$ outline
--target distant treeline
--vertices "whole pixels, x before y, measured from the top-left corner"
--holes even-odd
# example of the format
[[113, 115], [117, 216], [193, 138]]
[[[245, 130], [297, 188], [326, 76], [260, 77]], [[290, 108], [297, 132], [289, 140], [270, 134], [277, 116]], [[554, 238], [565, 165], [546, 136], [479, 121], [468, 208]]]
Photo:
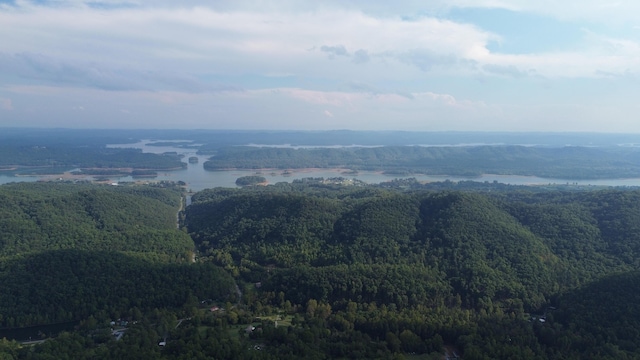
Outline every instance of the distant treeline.
[[148, 169], [179, 169], [187, 166], [177, 156], [152, 154], [133, 149], [123, 149], [96, 147], [52, 146], [10, 146], [0, 145], [0, 166], [5, 166], [50, 167], [57, 168], [68, 167], [97, 168], [125, 168]]
[[145, 139], [157, 141], [162, 145], [177, 145], [181, 147], [192, 147], [194, 143], [200, 145], [200, 150], [207, 155], [223, 147], [253, 144], [276, 145], [290, 144], [294, 146], [299, 145], [326, 146], [336, 145], [391, 146], [422, 145], [497, 144], [518, 144], [560, 147], [569, 144], [575, 146], [616, 146], [620, 144], [639, 144], [638, 134], [592, 133], [483, 132], [365, 131], [338, 130], [318, 131], [296, 131], [234, 130], [124, 129], [69, 129], [25, 128], [3, 128], [0, 134], [0, 144], [15, 146], [70, 146], [103, 146], [109, 144], [135, 143]]
[[376, 170], [405, 175], [410, 173], [438, 175], [473, 176], [485, 174], [518, 175], [568, 179], [624, 178], [640, 176], [640, 149], [632, 148], [602, 148], [572, 147], [554, 148], [519, 146], [432, 147], [412, 146], [389, 146], [369, 148], [328, 148], [306, 149], [277, 148], [235, 147], [221, 149], [203, 165], [206, 170], [216, 170], [234, 168], [252, 169], [267, 168], [290, 169], [295, 168], [347, 168], [357, 170]]

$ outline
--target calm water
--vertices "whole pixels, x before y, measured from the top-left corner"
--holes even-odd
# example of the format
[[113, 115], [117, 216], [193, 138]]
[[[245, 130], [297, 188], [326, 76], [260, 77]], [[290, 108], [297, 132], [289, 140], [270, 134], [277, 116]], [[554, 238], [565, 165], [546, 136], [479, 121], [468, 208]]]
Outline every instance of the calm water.
[[[449, 180], [453, 181], [472, 180], [482, 182], [486, 181], [491, 182], [495, 181], [506, 184], [519, 185], [566, 184], [618, 186], [640, 186], [640, 178], [627, 179], [580, 180], [550, 179], [527, 176], [497, 175], [487, 175], [471, 178], [447, 176], [409, 175], [411, 176], [385, 175], [377, 172], [361, 171], [355, 176], [339, 170], [329, 169], [317, 169], [301, 171], [294, 171], [289, 175], [283, 175], [281, 170], [257, 172], [253, 170], [205, 171], [202, 165], [209, 157], [197, 155], [195, 149], [188, 149], [166, 146], [161, 147], [146, 145], [150, 142], [146, 140], [135, 144], [120, 144], [110, 145], [110, 147], [125, 148], [138, 148], [145, 152], [154, 153], [175, 152], [184, 155], [183, 162], [187, 163], [187, 168], [182, 170], [159, 172], [157, 177], [151, 180], [161, 180], [182, 181], [186, 182], [190, 190], [197, 191], [207, 188], [218, 187], [236, 187], [235, 182], [238, 177], [258, 174], [264, 177], [272, 184], [279, 182], [290, 182], [295, 179], [299, 179], [311, 177], [322, 177], [327, 178], [341, 176], [347, 178], [356, 178], [367, 183], [378, 183], [392, 180], [396, 178], [407, 178], [414, 177], [420, 181], [432, 181], [430, 182]], [[52, 179], [56, 177], [30, 176], [23, 176], [17, 177], [12, 174], [0, 173], [0, 184], [12, 182], [27, 181], [37, 181], [44, 178]], [[111, 181], [115, 182], [124, 181], [135, 181], [131, 176], [124, 177], [110, 177]], [[198, 157], [199, 162], [195, 164], [188, 163], [188, 158], [193, 156]], [[93, 179], [88, 175], [87, 180]]]

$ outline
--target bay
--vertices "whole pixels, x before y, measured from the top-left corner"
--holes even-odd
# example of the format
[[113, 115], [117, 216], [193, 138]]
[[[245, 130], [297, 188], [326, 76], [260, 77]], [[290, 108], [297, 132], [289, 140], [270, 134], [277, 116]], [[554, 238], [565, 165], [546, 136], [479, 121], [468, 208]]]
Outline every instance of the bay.
[[[159, 171], [157, 176], [147, 181], [184, 181], [190, 191], [199, 191], [207, 188], [220, 187], [236, 187], [235, 182], [237, 178], [250, 175], [259, 175], [265, 177], [270, 185], [280, 182], [291, 182], [296, 179], [314, 177], [331, 178], [335, 177], [354, 178], [370, 184], [375, 184], [395, 179], [414, 178], [421, 182], [455, 181], [462, 181], [495, 182], [514, 185], [535, 185], [562, 184], [609, 186], [640, 186], [640, 178], [626, 179], [571, 180], [567, 179], [554, 179], [531, 176], [505, 175], [497, 175], [487, 174], [477, 177], [441, 176], [413, 174], [404, 176], [398, 175], [389, 175], [374, 171], [360, 171], [355, 175], [344, 169], [293, 169], [285, 172], [279, 169], [251, 170], [239, 170], [209, 171], [204, 169], [203, 164], [210, 157], [196, 154], [197, 149], [172, 146], [154, 146], [152, 140], [144, 140], [138, 143], [128, 144], [113, 144], [108, 146], [115, 148], [133, 148], [140, 149], [144, 152], [161, 154], [168, 152], [174, 152], [184, 156], [181, 160], [187, 164], [185, 169], [170, 171]], [[12, 182], [57, 180], [61, 178], [57, 175], [37, 176], [15, 176], [10, 172], [0, 173], [0, 184]], [[113, 176], [108, 179], [112, 182], [123, 182], [142, 181], [129, 176], [117, 177]], [[198, 157], [198, 163], [188, 162], [188, 157]], [[93, 180], [92, 175], [78, 178], [82, 180]], [[175, 142], [189, 142], [186, 140], [175, 140]]]

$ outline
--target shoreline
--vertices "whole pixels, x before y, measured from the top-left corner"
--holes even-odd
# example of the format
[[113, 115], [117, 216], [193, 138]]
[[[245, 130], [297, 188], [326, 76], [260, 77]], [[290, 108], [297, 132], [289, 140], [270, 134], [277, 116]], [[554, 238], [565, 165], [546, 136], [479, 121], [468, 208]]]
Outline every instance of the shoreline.
[[[426, 174], [387, 174], [381, 170], [361, 170], [356, 174], [352, 173], [353, 169], [341, 167], [323, 168], [311, 167], [294, 169], [270, 168], [250, 169], [232, 168], [213, 170], [205, 170], [201, 168], [195, 173], [178, 171], [160, 171], [156, 178], [150, 176], [133, 178], [132, 174], [108, 175], [73, 174], [69, 171], [59, 174], [31, 174], [17, 175], [0, 173], [1, 183], [32, 181], [76, 181], [99, 182], [140, 181], [182, 181], [195, 189], [201, 189], [215, 187], [236, 187], [235, 182], [237, 177], [249, 175], [261, 175], [266, 177], [269, 184], [280, 182], [291, 182], [295, 179], [310, 178], [321, 178], [328, 179], [338, 177], [349, 179], [356, 179], [371, 184], [377, 184], [395, 180], [415, 178], [419, 183], [429, 183], [447, 181], [459, 182], [464, 181], [487, 182], [495, 182], [512, 185], [528, 185], [533, 186], [560, 185], [626, 187], [640, 187], [640, 177], [630, 178], [586, 179], [571, 179], [543, 178], [531, 175], [483, 174], [479, 176], [440, 175]], [[134, 168], [118, 168], [129, 170]]]
[[[235, 171], [251, 171], [257, 174], [262, 173], [279, 173], [281, 174], [286, 172], [291, 173], [302, 173], [325, 172], [335, 172], [348, 175], [357, 175], [363, 171], [359, 170], [355, 170], [348, 168], [338, 168], [334, 167], [326, 168], [308, 167], [310, 168], [289, 168], [285, 169], [279, 168], [260, 168], [256, 169], [242, 168], [223, 168], [219, 169], [211, 170], [205, 168], [204, 170], [208, 172]], [[366, 170], [367, 173], [372, 173], [377, 174], [384, 175], [384, 170]], [[356, 171], [356, 173], [352, 172]]]

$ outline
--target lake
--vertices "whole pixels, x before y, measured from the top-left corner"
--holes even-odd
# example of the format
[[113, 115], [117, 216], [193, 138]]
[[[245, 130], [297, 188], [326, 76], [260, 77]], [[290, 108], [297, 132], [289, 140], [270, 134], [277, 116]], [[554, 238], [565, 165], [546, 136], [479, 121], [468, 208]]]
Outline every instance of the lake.
[[[282, 170], [268, 170], [264, 171], [244, 170], [208, 171], [204, 169], [203, 164], [210, 157], [196, 154], [196, 149], [167, 146], [150, 146], [151, 140], [146, 140], [133, 144], [114, 144], [108, 146], [115, 148], [136, 148], [149, 153], [177, 152], [185, 157], [181, 160], [188, 165], [185, 169], [170, 171], [161, 171], [151, 180], [185, 181], [189, 190], [196, 191], [216, 187], [236, 187], [235, 182], [237, 178], [249, 175], [259, 175], [265, 177], [270, 184], [281, 182], [290, 182], [296, 179], [312, 177], [321, 177], [326, 178], [337, 177], [354, 178], [372, 184], [388, 181], [398, 178], [415, 178], [420, 181], [434, 182], [447, 180], [454, 181], [464, 181], [471, 180], [481, 182], [497, 182], [506, 184], [517, 185], [573, 184], [582, 185], [623, 186], [640, 186], [640, 178], [628, 179], [571, 180], [563, 179], [551, 179], [532, 176], [500, 175], [494, 175], [488, 174], [473, 178], [452, 176], [414, 175], [401, 176], [397, 175], [386, 175], [379, 172], [367, 171], [359, 171], [357, 175], [350, 175], [346, 170], [332, 169], [316, 169], [292, 170], [290, 174], [283, 174]], [[0, 173], [0, 184], [25, 181], [37, 181], [43, 179], [55, 179], [55, 176], [23, 176], [17, 177], [10, 173]], [[139, 180], [130, 176], [118, 177], [110, 177], [112, 182], [127, 182]], [[198, 163], [189, 163], [188, 157], [198, 157]], [[86, 180], [91, 180], [92, 176], [87, 176]]]

